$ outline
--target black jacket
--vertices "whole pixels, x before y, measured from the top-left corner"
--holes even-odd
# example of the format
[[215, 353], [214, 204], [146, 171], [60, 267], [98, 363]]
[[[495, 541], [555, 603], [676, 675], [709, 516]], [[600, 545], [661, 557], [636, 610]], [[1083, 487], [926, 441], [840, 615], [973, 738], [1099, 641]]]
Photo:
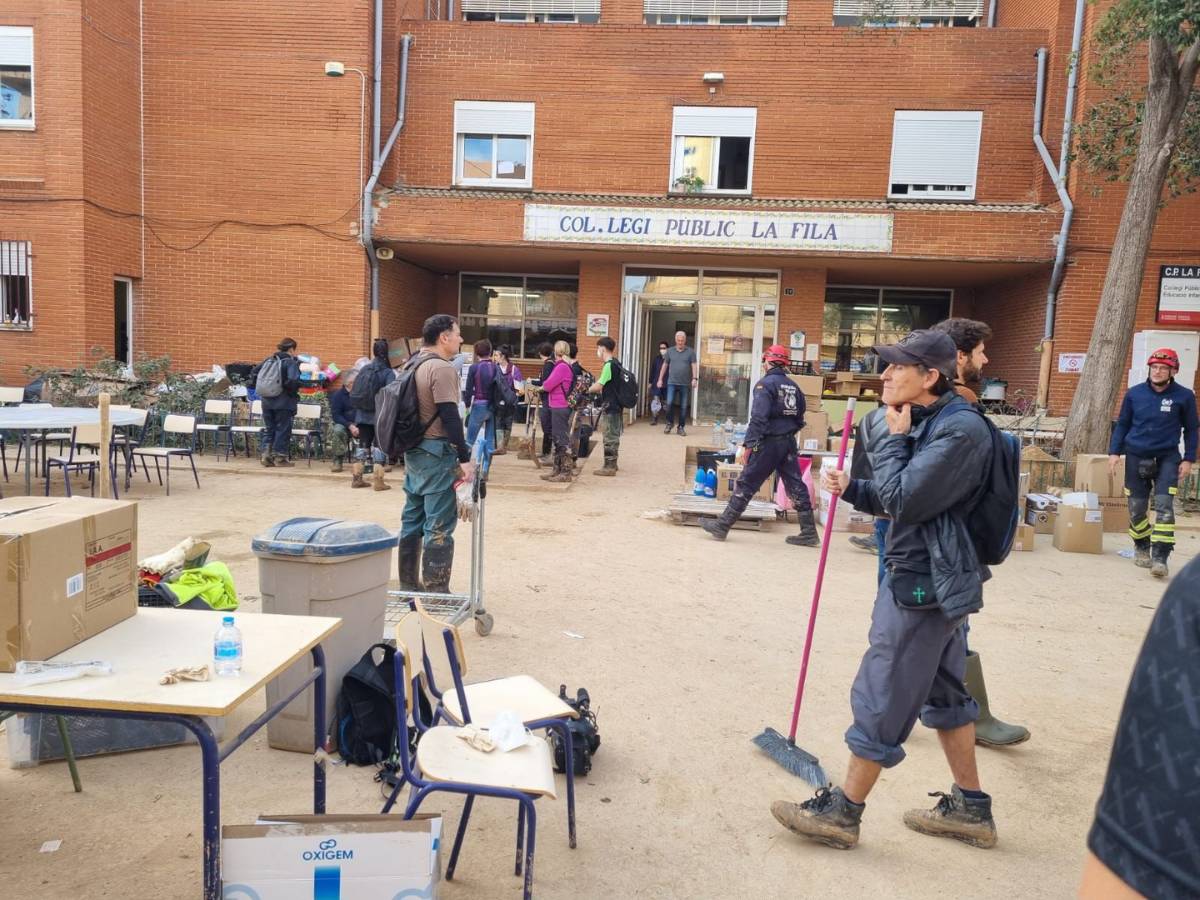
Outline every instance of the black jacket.
[[744, 442], [747, 447], [754, 447], [765, 437], [788, 437], [803, 429], [806, 406], [804, 397], [798, 386], [788, 376], [784, 368], [779, 366], [774, 366], [755, 384], [751, 398], [751, 413]]
[[[298, 407], [299, 386], [301, 373], [298, 359], [283, 351], [279, 351], [273, 355], [280, 358], [282, 362], [282, 374], [283, 380], [282, 391], [279, 395], [269, 398], [260, 398], [263, 410], [288, 411], [295, 413]], [[257, 376], [262, 362], [252, 370], [250, 380], [252, 384], [257, 384]]]
[[884, 434], [871, 446], [870, 461], [874, 469], [872, 480], [852, 479], [844, 498], [861, 511], [889, 517], [894, 535], [889, 535], [889, 545], [901, 546], [908, 542], [900, 530], [916, 530], [924, 544], [936, 596], [943, 613], [952, 620], [982, 608], [982, 583], [990, 578], [990, 571], [979, 559], [966, 525], [967, 503], [991, 470], [992, 439], [986, 424], [978, 414], [957, 410], [971, 405], [951, 391], [930, 407], [927, 415], [907, 434]]

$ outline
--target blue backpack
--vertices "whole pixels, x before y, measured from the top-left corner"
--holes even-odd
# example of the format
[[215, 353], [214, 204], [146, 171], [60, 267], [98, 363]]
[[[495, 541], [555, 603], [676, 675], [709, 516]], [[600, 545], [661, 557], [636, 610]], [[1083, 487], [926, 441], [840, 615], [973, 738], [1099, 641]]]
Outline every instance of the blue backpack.
[[990, 469], [980, 486], [968, 504], [968, 528], [981, 563], [991, 566], [1003, 563], [1010, 552], [1020, 520], [1019, 500], [1020, 444], [1016, 437], [1000, 430], [974, 405], [950, 410], [949, 415], [960, 409], [968, 409], [981, 417], [987, 426], [991, 437], [993, 451]]

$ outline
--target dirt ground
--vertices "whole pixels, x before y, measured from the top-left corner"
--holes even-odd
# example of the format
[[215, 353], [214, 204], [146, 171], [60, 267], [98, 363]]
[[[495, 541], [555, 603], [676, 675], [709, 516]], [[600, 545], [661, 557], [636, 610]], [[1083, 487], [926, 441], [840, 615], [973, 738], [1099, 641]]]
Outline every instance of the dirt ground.
[[[989, 852], [905, 830], [900, 814], [951, 783], [934, 734], [917, 726], [903, 764], [885, 772], [869, 802], [858, 849], [845, 853], [804, 843], [778, 826], [768, 811], [772, 799], [806, 797], [812, 790], [767, 759], [750, 741], [766, 725], [787, 729], [817, 553], [782, 543], [792, 527], [781, 523], [762, 533], [737, 531], [721, 546], [697, 529], [641, 517], [681, 486], [685, 440], [639, 424], [625, 433], [619, 478], [597, 479], [588, 471], [568, 490], [543, 488], [529, 466], [510, 455], [497, 460], [488, 509], [486, 602], [496, 628], [486, 639], [464, 628], [472, 679], [527, 672], [551, 687], [589, 688], [603, 741], [590, 776], [578, 783], [579, 847], [571, 852], [565, 836], [565, 798], [540, 801], [535, 887], [542, 898], [871, 896], [926, 898], [970, 893], [974, 898], [1073, 897], [1079, 879], [1088, 829], [1131, 667], [1164, 586], [1118, 555], [1128, 539], [1108, 534], [1103, 556], [1058, 553], [1042, 535], [1035, 553], [1014, 553], [985, 590], [985, 608], [973, 621], [971, 644], [983, 655], [994, 712], [1031, 728], [1032, 741], [1010, 750], [979, 750], [984, 788], [992, 794], [1001, 843]], [[83, 794], [75, 795], [63, 764], [13, 770], [0, 739], [0, 883], [7, 898], [195, 897], [201, 869], [199, 753], [189, 746], [82, 760]], [[326, 515], [398, 525], [403, 492], [349, 491], [348, 476], [329, 476], [321, 464], [280, 472], [209, 460], [202, 465], [200, 490], [179, 477], [169, 498], [140, 481], [131, 494], [140, 504], [139, 553], [157, 552], [190, 535], [212, 543], [212, 557], [230, 564], [247, 613], [258, 611], [257, 565], [249, 539], [268, 525], [294, 515]], [[834, 536], [799, 739], [839, 781], [845, 767], [849, 685], [864, 649], [875, 582], [875, 559]], [[269, 750], [264, 730], [223, 766], [223, 823], [249, 823], [260, 813], [308, 812], [310, 764], [306, 755]], [[489, 800], [476, 806], [456, 881], [441, 886], [447, 900], [519, 896], [520, 881], [512, 876], [515, 808]], [[330, 812], [377, 812], [381, 797], [370, 770], [336, 767], [329, 776]], [[447, 830], [456, 826], [462, 801], [435, 796], [424, 809], [445, 811]], [[1184, 529], [1173, 562], [1178, 568], [1200, 548], [1196, 530]], [[227, 723], [230, 735], [263, 709], [262, 691]], [[455, 575], [456, 588], [465, 589], [468, 549], [464, 534]], [[39, 853], [44, 840], [62, 839], [58, 852]]]

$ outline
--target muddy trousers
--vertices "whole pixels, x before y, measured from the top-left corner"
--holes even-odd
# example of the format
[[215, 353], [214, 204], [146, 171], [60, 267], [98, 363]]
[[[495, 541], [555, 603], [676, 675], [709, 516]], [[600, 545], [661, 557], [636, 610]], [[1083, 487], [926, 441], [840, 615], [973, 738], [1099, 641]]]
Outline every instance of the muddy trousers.
[[[1141, 457], [1131, 454], [1126, 454], [1125, 475], [1125, 487], [1130, 519], [1129, 535], [1137, 545], [1144, 547], [1149, 544], [1155, 558], [1166, 560], [1175, 544], [1175, 521], [1174, 500], [1177, 492], [1178, 472], [1181, 457], [1177, 450], [1171, 450], [1153, 456]], [[1152, 495], [1155, 514], [1153, 527], [1148, 517]]]
[[431, 592], [448, 592], [454, 553], [454, 530], [457, 523], [457, 508], [454, 485], [458, 462], [457, 453], [447, 440], [424, 439], [418, 447], [405, 453], [405, 475], [404, 486], [406, 501], [402, 517], [399, 553], [400, 582], [403, 588], [416, 589], [416, 572], [420, 571], [424, 589]]
[[621, 436], [623, 432], [623, 415], [620, 411], [615, 413], [605, 413], [602, 418], [602, 427], [604, 466], [611, 469], [616, 469], [618, 464], [619, 449]]

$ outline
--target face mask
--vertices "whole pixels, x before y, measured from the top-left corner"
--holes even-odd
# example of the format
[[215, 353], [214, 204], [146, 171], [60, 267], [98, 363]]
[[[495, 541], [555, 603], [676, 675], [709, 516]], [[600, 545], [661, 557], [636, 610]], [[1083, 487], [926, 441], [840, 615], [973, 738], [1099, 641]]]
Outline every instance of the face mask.
[[668, 351], [667, 348], [661, 348], [659, 352], [661, 353], [659, 354], [665, 357]]
[[603, 351], [601, 348], [597, 348], [596, 353], [597, 358], [602, 359], [603, 359]]

